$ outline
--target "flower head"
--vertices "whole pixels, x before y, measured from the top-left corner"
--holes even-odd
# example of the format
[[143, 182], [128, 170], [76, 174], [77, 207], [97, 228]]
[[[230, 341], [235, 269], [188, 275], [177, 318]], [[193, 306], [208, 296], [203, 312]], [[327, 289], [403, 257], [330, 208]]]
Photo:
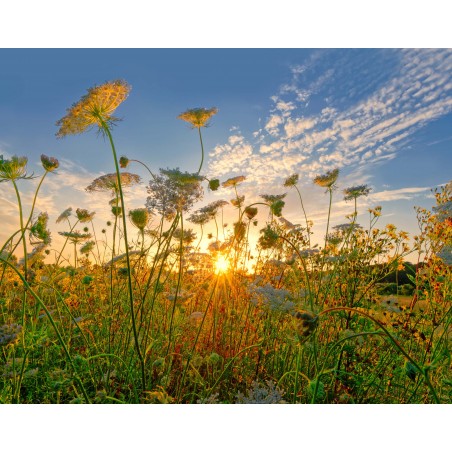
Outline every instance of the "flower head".
[[69, 207], [61, 213], [59, 217], [57, 218], [56, 223], [59, 223], [66, 219], [70, 216], [72, 211], [72, 207]]
[[89, 233], [81, 233], [77, 231], [72, 231], [74, 232], [59, 232], [60, 235], [67, 238], [70, 242], [75, 244], [81, 242], [85, 240], [88, 240], [93, 236]]
[[292, 187], [296, 185], [299, 179], [299, 175], [298, 174], [294, 174], [290, 176], [285, 180], [284, 185], [286, 187]]
[[76, 215], [80, 223], [84, 223], [92, 221], [93, 217], [94, 219], [95, 212], [90, 212], [86, 209], [82, 209], [78, 208], [76, 210]]
[[[92, 192], [105, 191], [114, 194], [118, 193], [119, 189], [117, 177], [116, 173], [111, 173], [99, 177], [94, 180], [89, 186], [85, 188], [86, 191], [91, 193]], [[141, 177], [135, 174], [126, 172], [120, 173], [121, 183], [122, 188], [130, 187], [141, 182]]]
[[118, 119], [112, 116], [118, 106], [128, 97], [131, 88], [124, 80], [116, 80], [89, 89], [87, 94], [82, 97], [79, 101], [67, 110], [67, 114], [55, 124], [60, 127], [56, 135], [59, 138], [69, 135], [83, 133], [91, 127], [97, 125], [100, 129], [107, 123], [112, 123]]
[[3, 159], [3, 156], [0, 156], [0, 182], [9, 181], [7, 180], [14, 181], [20, 179], [29, 179], [33, 176], [27, 176], [26, 170], [26, 166], [28, 162], [28, 158], [24, 157], [12, 156], [11, 159]]
[[234, 187], [246, 180], [246, 177], [244, 176], [235, 176], [237, 177], [230, 178], [221, 184], [225, 188], [230, 187]]
[[360, 185], [347, 188], [343, 191], [344, 195], [344, 200], [347, 201], [355, 199], [362, 196], [368, 196], [371, 190], [371, 188], [364, 184], [365, 185]]
[[335, 169], [327, 172], [326, 174], [322, 175], [316, 176], [313, 181], [316, 185], [330, 189], [333, 187], [339, 175], [339, 169]]
[[59, 167], [59, 160], [53, 157], [49, 157], [43, 154], [41, 156], [41, 162], [43, 166], [43, 167], [46, 171], [51, 172], [55, 170]]
[[190, 109], [179, 115], [177, 119], [181, 119], [192, 125], [193, 128], [208, 127], [210, 118], [218, 112], [217, 108], [214, 107], [210, 109], [202, 108], [198, 108]]

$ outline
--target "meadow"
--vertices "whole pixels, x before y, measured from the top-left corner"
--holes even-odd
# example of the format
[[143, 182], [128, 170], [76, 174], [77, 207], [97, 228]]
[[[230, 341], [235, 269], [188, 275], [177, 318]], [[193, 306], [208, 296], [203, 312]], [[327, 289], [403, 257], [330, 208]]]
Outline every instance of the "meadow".
[[[261, 195], [259, 202], [248, 203], [241, 191], [246, 176], [239, 175], [223, 181], [204, 177], [205, 155], [202, 134], [217, 109], [194, 108], [177, 117], [192, 127], [200, 146], [199, 169], [194, 174], [177, 169], [152, 169], [152, 162], [142, 162], [116, 152], [112, 126], [116, 121], [115, 110], [129, 96], [130, 86], [119, 79], [90, 89], [57, 124], [59, 138], [99, 130], [110, 148], [116, 171], [93, 180], [86, 191], [109, 193], [112, 200], [105, 206], [112, 218], [100, 231], [92, 223], [96, 213], [81, 207], [65, 209], [57, 219], [35, 209], [35, 205], [49, 172], [58, 177], [59, 160], [42, 154], [42, 171], [30, 213], [24, 210], [17, 181], [30, 178], [27, 156], [0, 157], [0, 184], [10, 184], [16, 192], [19, 228], [0, 247], [0, 403], [322, 403], [337, 404], [450, 403], [452, 398], [451, 351], [452, 327], [452, 182], [434, 191], [433, 210], [417, 209], [418, 236], [412, 237], [392, 224], [381, 225], [382, 207], [369, 208], [367, 225], [358, 225], [359, 201], [371, 192], [367, 184], [342, 189], [351, 211], [339, 225], [331, 222], [332, 194], [338, 190], [339, 169], [332, 169], [311, 181], [329, 201], [328, 219], [321, 243], [313, 243], [313, 224], [305, 210], [297, 173], [287, 178], [275, 194]], [[124, 190], [132, 191], [141, 179], [132, 169], [141, 165], [149, 173], [148, 198], [143, 200], [144, 208], [128, 209], [124, 199]], [[293, 224], [284, 217], [285, 202], [290, 195], [299, 200], [300, 224]], [[58, 223], [65, 244], [59, 250], [53, 250], [49, 222]], [[205, 190], [219, 193], [223, 199], [206, 204], [202, 201]], [[214, 226], [208, 235], [208, 251], [200, 248], [207, 225]], [[232, 204], [236, 218], [226, 221], [222, 210]], [[256, 246], [249, 240], [252, 227], [260, 232]], [[413, 265], [406, 261], [407, 256], [418, 259]], [[256, 219], [264, 213], [266, 222]]]

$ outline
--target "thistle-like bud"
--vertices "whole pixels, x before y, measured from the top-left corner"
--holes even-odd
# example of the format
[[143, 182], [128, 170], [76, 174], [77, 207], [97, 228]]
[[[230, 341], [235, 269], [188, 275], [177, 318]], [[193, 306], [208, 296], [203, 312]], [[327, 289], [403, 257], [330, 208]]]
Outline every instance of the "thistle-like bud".
[[119, 160], [120, 167], [123, 168], [127, 168], [130, 162], [128, 158], [125, 156], [121, 156]]
[[308, 337], [315, 329], [318, 321], [318, 317], [311, 313], [307, 311], [300, 311], [295, 313], [294, 317], [298, 320], [297, 326], [297, 330], [300, 336]]
[[46, 171], [51, 172], [55, 170], [59, 167], [59, 162], [56, 158], [47, 156], [43, 154], [41, 156], [41, 162], [43, 167]]
[[135, 227], [142, 231], [147, 226], [149, 219], [149, 213], [147, 209], [145, 208], [138, 208], [129, 211], [129, 216], [130, 220]]

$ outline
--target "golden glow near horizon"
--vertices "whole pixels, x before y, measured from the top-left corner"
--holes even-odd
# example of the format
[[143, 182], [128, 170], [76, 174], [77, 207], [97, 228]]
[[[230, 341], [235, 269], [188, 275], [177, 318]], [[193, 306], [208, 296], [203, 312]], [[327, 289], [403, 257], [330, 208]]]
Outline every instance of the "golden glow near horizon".
[[216, 274], [220, 274], [224, 273], [228, 271], [230, 266], [230, 261], [224, 256], [220, 254], [217, 258], [214, 264], [215, 272]]

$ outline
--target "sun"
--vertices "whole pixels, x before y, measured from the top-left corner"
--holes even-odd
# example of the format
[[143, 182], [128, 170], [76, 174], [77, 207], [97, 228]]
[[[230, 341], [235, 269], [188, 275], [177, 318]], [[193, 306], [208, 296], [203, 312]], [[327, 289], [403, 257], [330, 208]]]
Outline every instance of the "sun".
[[214, 264], [216, 274], [220, 274], [224, 273], [228, 271], [230, 266], [230, 261], [224, 256], [220, 254], [217, 258]]

